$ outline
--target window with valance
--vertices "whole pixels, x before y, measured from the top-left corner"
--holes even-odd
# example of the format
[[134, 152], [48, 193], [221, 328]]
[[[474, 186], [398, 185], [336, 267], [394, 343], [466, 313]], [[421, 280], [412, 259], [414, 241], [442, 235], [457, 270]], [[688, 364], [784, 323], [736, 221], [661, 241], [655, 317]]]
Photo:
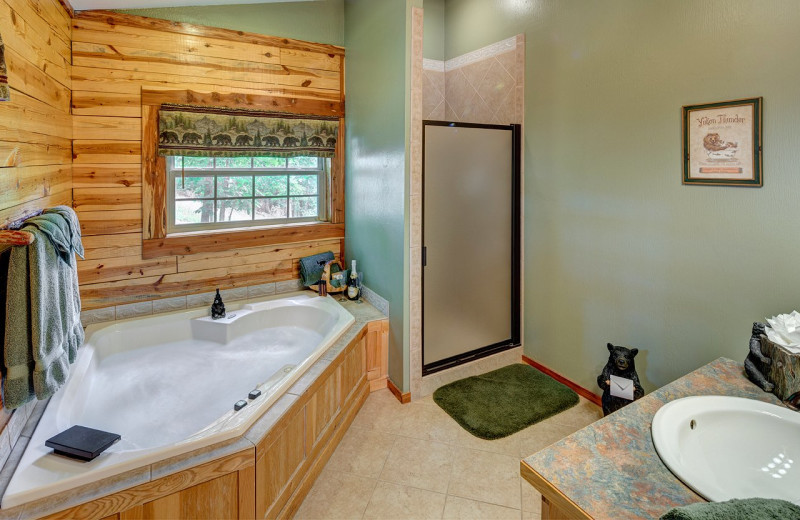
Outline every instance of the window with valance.
[[[228, 248], [344, 237], [343, 147], [339, 137], [343, 127], [343, 103], [249, 95], [209, 94], [204, 97], [189, 91], [150, 91], [142, 90], [143, 258], [224, 250]], [[253, 107], [270, 107], [276, 110], [261, 110]]]

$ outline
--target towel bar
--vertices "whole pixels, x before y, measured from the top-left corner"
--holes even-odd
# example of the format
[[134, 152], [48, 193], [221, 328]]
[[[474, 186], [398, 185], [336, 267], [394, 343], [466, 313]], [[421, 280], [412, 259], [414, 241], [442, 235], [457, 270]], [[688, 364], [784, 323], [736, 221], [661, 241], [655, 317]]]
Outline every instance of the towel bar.
[[31, 233], [26, 231], [6, 230], [0, 230], [0, 245], [4, 245], [21, 246], [33, 243], [35, 236]]

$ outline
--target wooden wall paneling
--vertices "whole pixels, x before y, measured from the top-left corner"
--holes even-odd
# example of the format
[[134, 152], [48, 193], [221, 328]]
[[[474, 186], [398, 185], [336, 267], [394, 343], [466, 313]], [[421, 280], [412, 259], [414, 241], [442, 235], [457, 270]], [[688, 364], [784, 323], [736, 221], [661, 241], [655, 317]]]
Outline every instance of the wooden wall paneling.
[[[36, 200], [0, 209], [0, 228], [4, 228], [11, 224], [27, 217], [41, 212], [41, 208], [59, 205], [67, 205], [71, 204], [72, 195], [70, 190], [58, 192]], [[5, 171], [0, 171], [0, 175], [4, 175]]]
[[142, 138], [141, 118], [98, 116], [76, 116], [72, 117], [73, 123], [74, 135], [79, 135], [82, 139], [95, 140], [110, 140], [131, 141]]
[[124, 164], [129, 165], [141, 163], [141, 141], [123, 141], [89, 140], [80, 139], [78, 134], [73, 142], [73, 164]]
[[341, 391], [342, 399], [349, 399], [351, 393], [357, 389], [361, 381], [366, 379], [366, 333], [347, 354], [342, 362]]
[[[6, 49], [11, 49], [38, 69], [46, 72], [49, 76], [68, 88], [71, 86], [70, 75], [71, 51], [69, 41], [56, 36], [50, 25], [30, 9], [26, 0], [5, 0], [0, 3], [0, 29]], [[42, 3], [51, 3], [47, 1]]]
[[124, 164], [115, 165], [103, 164], [98, 164], [94, 165], [79, 165], [73, 167], [73, 188], [77, 189], [90, 188], [98, 189], [103, 188], [116, 188], [141, 187], [142, 176], [140, 167], [136, 165]]
[[298, 262], [290, 260], [230, 267], [220, 267], [201, 271], [135, 278], [123, 281], [83, 284], [81, 288], [82, 308], [88, 310], [135, 301], [157, 299], [209, 291], [215, 287], [226, 289], [244, 287], [251, 285], [289, 280], [299, 276]]
[[65, 113], [69, 111], [70, 99], [70, 89], [44, 72], [12, 49], [8, 49], [5, 54], [9, 84], [13, 88], [49, 105]]
[[177, 257], [178, 267], [178, 272], [187, 272], [214, 268], [224, 262], [227, 266], [247, 265], [287, 259], [298, 259], [302, 257], [329, 251], [336, 253], [336, 246], [339, 240], [327, 240], [292, 244], [263, 246], [259, 247], [241, 248], [230, 251], [204, 254], [184, 255]]
[[111, 188], [99, 187], [101, 188], [73, 188], [73, 206], [76, 210], [85, 211], [102, 211], [125, 210], [134, 209], [141, 210], [142, 203], [141, 186], [135, 187]]
[[119, 257], [115, 258], [107, 258], [96, 260], [79, 260], [77, 266], [80, 283], [88, 284], [100, 282], [106, 282], [159, 275], [177, 273], [177, 268], [175, 258], [171, 257], [149, 260], [141, 260], [130, 257]]
[[136, 93], [119, 93], [88, 91], [80, 91], [72, 90], [72, 113], [76, 116], [106, 116], [129, 117], [141, 118], [141, 97]]
[[[43, 520], [65, 520], [79, 518], [83, 520], [101, 519], [119, 513], [121, 519], [145, 518], [145, 505], [173, 495], [179, 502], [183, 502], [180, 492], [195, 486], [223, 477], [219, 483], [211, 485], [211, 489], [221, 484], [230, 490], [230, 484], [238, 481], [237, 475], [238, 471], [254, 466], [254, 449], [248, 449], [243, 451], [127, 489], [44, 517]], [[229, 518], [229, 516], [202, 515], [196, 508], [196, 517], [215, 518]], [[232, 489], [233, 499], [224, 498], [224, 503], [237, 503], [237, 491]], [[211, 504], [212, 514], [219, 505]], [[187, 516], [175, 516], [169, 518], [187, 518]], [[165, 518], [163, 515], [155, 518]]]
[[82, 235], [101, 235], [106, 234], [142, 232], [142, 218], [141, 211], [137, 210], [122, 210], [120, 211], [79, 211], [78, 214], [80, 220]]
[[339, 55], [344, 54], [344, 48], [332, 45], [309, 42], [280, 37], [276, 37], [212, 27], [202, 26], [185, 23], [121, 14], [108, 11], [95, 10], [78, 13], [73, 21], [73, 28], [79, 28], [81, 23], [93, 21], [105, 24], [112, 20], [114, 24], [113, 29], [117, 32], [130, 32], [134, 29], [155, 30], [164, 33], [170, 33], [251, 44], [266, 46], [277, 46], [283, 48], [291, 48], [305, 51]]
[[141, 92], [141, 103], [147, 105], [160, 105], [165, 103], [190, 104], [227, 108], [265, 110], [290, 113], [338, 116], [344, 113], [343, 106], [340, 101], [336, 101], [255, 94], [236, 92], [210, 92], [187, 89], [164, 90], [146, 89]]
[[67, 165], [71, 163], [72, 153], [72, 144], [69, 139], [61, 138], [16, 129], [12, 131], [4, 132], [0, 135], [0, 168], [9, 167], [19, 167], [53, 165]]
[[0, 135], [18, 130], [22, 130], [67, 139], [72, 139], [73, 135], [71, 117], [68, 112], [62, 112], [24, 93], [12, 89], [12, 101], [0, 104]]
[[285, 492], [292, 477], [305, 459], [306, 452], [304, 439], [305, 419], [305, 407], [294, 414], [284, 429], [268, 438], [269, 444], [264, 447], [257, 447], [256, 452], [258, 457], [255, 465], [257, 486], [256, 491], [256, 514], [260, 519], [266, 514], [267, 510], [282, 499], [286, 501]]
[[172, 90], [210, 90], [216, 92], [230, 92], [260, 95], [280, 96], [307, 99], [317, 99], [338, 102], [341, 98], [338, 90], [323, 89], [311, 87], [286, 87], [260, 82], [205, 81], [201, 78], [176, 77], [168, 74], [145, 73], [123, 70], [101, 69], [90, 67], [72, 66], [72, 87], [78, 91], [91, 91], [108, 93], [137, 94], [142, 88]]
[[[314, 241], [344, 237], [344, 224], [322, 223], [315, 224], [301, 224], [270, 228], [264, 228], [190, 235], [175, 235], [164, 238], [148, 240], [146, 237], [143, 243], [143, 257], [150, 258], [165, 256], [227, 251], [259, 244], [287, 244], [310, 241]], [[143, 193], [143, 202], [145, 197]]]
[[95, 235], [82, 237], [82, 241], [86, 252], [85, 257], [86, 261], [106, 258], [127, 257], [141, 258], [141, 245], [142, 237], [141, 233], [128, 233], [124, 234], [104, 235]]
[[69, 190], [72, 186], [71, 169], [69, 165], [49, 165], [45, 166], [19, 167], [0, 170], [0, 207], [5, 207], [37, 200], [58, 192]]

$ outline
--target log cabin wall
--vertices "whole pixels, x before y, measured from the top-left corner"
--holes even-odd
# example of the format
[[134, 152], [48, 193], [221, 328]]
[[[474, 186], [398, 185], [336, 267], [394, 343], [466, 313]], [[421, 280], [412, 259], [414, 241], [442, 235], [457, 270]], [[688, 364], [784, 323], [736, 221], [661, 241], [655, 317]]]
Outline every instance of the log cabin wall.
[[[72, 203], [71, 150], [72, 128], [70, 109], [71, 68], [70, 39], [71, 27], [69, 14], [57, 0], [0, 0], [0, 35], [3, 39], [10, 91], [10, 101], [0, 102], [0, 228], [4, 228], [45, 207]], [[0, 467], [5, 461], [35, 403], [31, 402], [12, 413], [0, 407]]]
[[344, 49], [339, 47], [95, 10], [76, 14], [72, 24], [72, 82], [74, 206], [82, 223], [87, 259], [79, 263], [79, 277], [84, 310], [207, 292], [217, 287], [228, 289], [297, 279], [299, 257], [330, 250], [340, 257], [343, 237], [252, 247], [237, 247], [234, 243], [225, 251], [142, 259], [142, 90], [271, 96], [289, 99], [343, 102]]

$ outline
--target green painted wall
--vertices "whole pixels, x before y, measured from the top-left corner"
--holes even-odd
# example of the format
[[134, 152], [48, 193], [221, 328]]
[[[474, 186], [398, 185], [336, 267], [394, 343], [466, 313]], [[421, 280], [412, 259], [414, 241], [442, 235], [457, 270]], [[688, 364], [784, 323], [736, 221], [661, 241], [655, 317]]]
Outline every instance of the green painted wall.
[[424, 12], [424, 33], [423, 50], [424, 58], [438, 60], [445, 60], [445, 0], [424, 0], [423, 4]]
[[[446, 0], [446, 56], [450, 58], [519, 33], [526, 34], [525, 150], [524, 341], [526, 354], [588, 388], [596, 389], [595, 379], [607, 357], [606, 342], [639, 346], [638, 368], [648, 391], [723, 355], [740, 361], [745, 357], [752, 321], [797, 308], [800, 282], [797, 272], [800, 175], [798, 138], [800, 67], [800, 11], [796, 0], [733, 0], [722, 2], [687, 0], [572, 0]], [[681, 106], [756, 96], [764, 97], [764, 188], [681, 186]]]
[[344, 0], [318, 0], [311, 2], [307, 1], [270, 3], [266, 4], [248, 4], [121, 10], [119, 12], [174, 21], [217, 27], [269, 35], [337, 45], [344, 45]]
[[406, 2], [399, 0], [345, 0], [346, 92], [347, 99], [346, 128], [346, 256], [348, 260], [355, 258], [365, 273], [364, 283], [390, 303], [389, 377], [403, 392], [408, 390], [408, 355], [404, 307], [407, 303], [404, 260], [407, 256], [406, 237], [406, 91]]

